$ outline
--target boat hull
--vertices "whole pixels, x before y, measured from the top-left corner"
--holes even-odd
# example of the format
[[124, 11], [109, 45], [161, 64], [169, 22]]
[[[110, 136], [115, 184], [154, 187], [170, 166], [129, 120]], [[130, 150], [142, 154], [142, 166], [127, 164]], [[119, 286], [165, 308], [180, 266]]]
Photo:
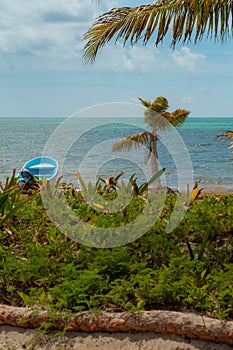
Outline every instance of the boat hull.
[[25, 183], [25, 179], [23, 176], [23, 171], [25, 171], [33, 176], [34, 176], [40, 180], [44, 177], [45, 177], [47, 181], [49, 181], [53, 179], [57, 176], [59, 167], [57, 162], [55, 159], [48, 157], [43, 156], [32, 159], [25, 163], [20, 173], [19, 179], [19, 183], [21, 184]]

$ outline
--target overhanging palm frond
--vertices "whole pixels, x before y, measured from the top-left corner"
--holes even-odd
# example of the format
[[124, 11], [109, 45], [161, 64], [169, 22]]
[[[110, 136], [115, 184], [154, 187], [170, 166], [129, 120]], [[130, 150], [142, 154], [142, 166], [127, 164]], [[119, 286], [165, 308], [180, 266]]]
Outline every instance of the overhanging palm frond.
[[128, 41], [133, 45], [143, 38], [144, 45], [150, 40], [153, 34], [155, 35], [155, 45], [157, 46], [165, 38], [171, 23], [172, 25], [172, 31], [171, 46], [175, 47], [176, 43], [180, 41], [186, 42], [193, 40], [194, 43], [203, 38], [205, 32], [207, 37], [211, 36], [222, 41], [228, 38], [232, 34], [233, 22], [232, 16], [233, 10], [233, 0], [158, 0], [149, 5], [143, 5], [133, 8], [127, 7], [119, 8], [115, 8], [100, 16], [84, 35], [84, 40], [88, 40], [84, 48], [84, 60], [93, 62], [95, 60], [98, 50], [114, 38], [115, 42], [122, 40], [124, 45]]
[[128, 151], [134, 148], [138, 148], [142, 145], [149, 144], [151, 138], [154, 138], [154, 135], [151, 133], [146, 131], [136, 134], [134, 134], [123, 139], [113, 145], [112, 150], [115, 151]]

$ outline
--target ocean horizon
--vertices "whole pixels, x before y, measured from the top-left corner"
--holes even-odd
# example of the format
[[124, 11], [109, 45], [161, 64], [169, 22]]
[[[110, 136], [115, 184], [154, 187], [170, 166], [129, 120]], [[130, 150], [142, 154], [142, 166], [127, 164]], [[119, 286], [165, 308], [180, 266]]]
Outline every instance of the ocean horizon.
[[[122, 117], [116, 120], [112, 117], [100, 117], [96, 118], [79, 118], [72, 121], [72, 131], [81, 130], [84, 125], [85, 132], [67, 151], [62, 167], [63, 181], [79, 186], [75, 174], [78, 170], [84, 173], [86, 181], [92, 181], [98, 177], [116, 176], [121, 171], [125, 172], [125, 179], [135, 173], [139, 182], [146, 181], [150, 175], [150, 166], [145, 164], [146, 154], [145, 150], [134, 152], [130, 156], [123, 152], [117, 152], [112, 159], [111, 148], [107, 143], [109, 139], [116, 140], [130, 135], [146, 128], [143, 117], [130, 118]], [[182, 140], [187, 153], [190, 157], [192, 165], [194, 181], [201, 181], [201, 186], [220, 186], [232, 188], [233, 181], [232, 177], [233, 171], [233, 157], [228, 146], [228, 141], [217, 137], [227, 130], [233, 130], [233, 117], [224, 117], [214, 116], [210, 117], [200, 116], [190, 116], [184, 124], [176, 129]], [[1, 156], [0, 179], [3, 183], [5, 178], [10, 176], [14, 167], [18, 172], [29, 159], [42, 155], [46, 145], [56, 129], [67, 119], [63, 117], [25, 117], [20, 116], [16, 117], [0, 117], [0, 144]], [[178, 178], [176, 165], [170, 151], [158, 141], [158, 147], [160, 167], [166, 168], [165, 175], [166, 184], [170, 187], [177, 187]], [[54, 158], [59, 157], [59, 153], [69, 138], [69, 134], [63, 135], [57, 144], [57, 148], [54, 152]], [[99, 145], [102, 145], [108, 149], [109, 160]], [[176, 145], [174, 143], [172, 152], [176, 152]], [[98, 121], [100, 126], [96, 127], [94, 121]], [[185, 164], [181, 164], [181, 168], [185, 168]]]

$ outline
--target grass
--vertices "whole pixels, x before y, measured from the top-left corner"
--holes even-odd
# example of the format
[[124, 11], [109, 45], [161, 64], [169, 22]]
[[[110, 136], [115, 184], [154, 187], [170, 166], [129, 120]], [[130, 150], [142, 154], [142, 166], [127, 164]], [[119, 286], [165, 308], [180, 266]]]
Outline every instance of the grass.
[[[209, 196], [191, 203], [182, 221], [176, 229], [170, 233], [166, 233], [166, 226], [176, 199], [176, 195], [167, 196], [165, 205], [161, 214], [155, 225], [143, 236], [131, 243], [120, 247], [104, 249], [84, 246], [62, 234], [50, 220], [43, 206], [39, 192], [10, 214], [0, 228], [0, 303], [18, 306], [35, 305], [45, 307], [56, 313], [62, 311], [73, 312], [87, 310], [98, 312], [102, 310], [113, 311], [129, 310], [133, 311], [157, 309], [177, 310], [197, 312], [221, 319], [233, 319], [233, 253], [232, 244], [233, 222], [233, 195]], [[106, 215], [99, 211], [91, 210], [80, 195], [71, 188], [65, 190], [67, 201], [84, 220], [106, 226]], [[145, 201], [140, 197], [135, 197], [120, 217], [116, 214], [111, 215], [111, 224], [124, 224], [130, 218], [138, 215]]]

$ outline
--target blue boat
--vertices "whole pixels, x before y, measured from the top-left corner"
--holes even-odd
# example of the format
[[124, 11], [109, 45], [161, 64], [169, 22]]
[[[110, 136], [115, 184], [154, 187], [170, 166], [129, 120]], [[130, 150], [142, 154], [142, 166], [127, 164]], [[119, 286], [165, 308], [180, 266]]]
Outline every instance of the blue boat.
[[49, 181], [55, 178], [58, 173], [58, 171], [59, 167], [57, 162], [55, 159], [48, 157], [42, 156], [30, 160], [24, 164], [19, 176], [19, 183], [22, 184], [29, 183], [30, 181], [33, 182], [34, 177], [38, 179], [38, 180], [42, 180], [44, 176], [48, 182]]

